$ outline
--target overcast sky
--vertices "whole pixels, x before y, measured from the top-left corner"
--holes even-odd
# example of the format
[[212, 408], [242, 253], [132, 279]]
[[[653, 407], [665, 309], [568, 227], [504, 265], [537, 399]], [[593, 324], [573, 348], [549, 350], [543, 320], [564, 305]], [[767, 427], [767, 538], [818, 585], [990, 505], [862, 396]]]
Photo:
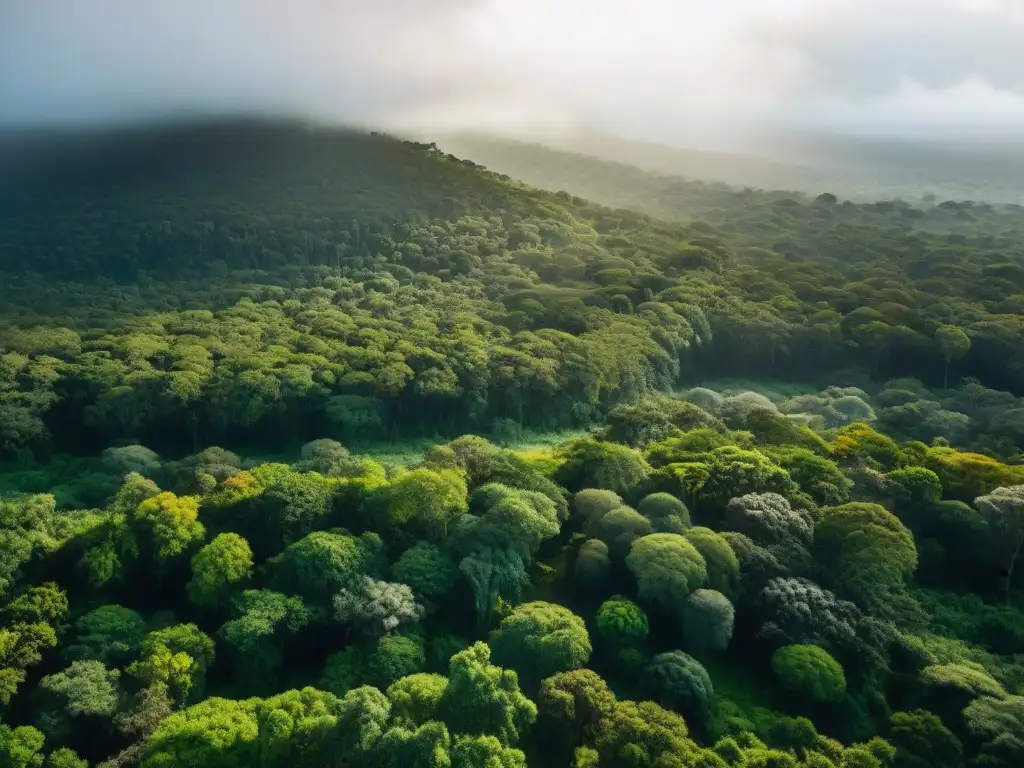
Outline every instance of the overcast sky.
[[980, 138], [1024, 135], [1024, 0], [0, 0], [0, 122], [11, 124], [92, 122], [205, 112], [248, 110], [324, 118], [390, 128], [413, 126], [431, 129], [495, 127], [515, 131], [583, 127], [674, 144], [728, 145], [765, 130], [834, 131], [853, 135]]

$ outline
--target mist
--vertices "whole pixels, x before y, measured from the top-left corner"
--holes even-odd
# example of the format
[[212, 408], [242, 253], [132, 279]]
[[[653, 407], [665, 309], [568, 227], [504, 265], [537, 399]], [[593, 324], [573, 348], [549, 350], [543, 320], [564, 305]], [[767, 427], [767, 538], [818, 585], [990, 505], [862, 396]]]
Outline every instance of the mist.
[[1024, 135], [1024, 0], [587, 0], [227, 0], [36, 0], [0, 3], [0, 125], [8, 127], [103, 125], [187, 116], [251, 114], [298, 117], [405, 131], [485, 130], [523, 136], [588, 130], [675, 145], [725, 149], [748, 148], [767, 137], [831, 135], [920, 141], [1005, 142]]

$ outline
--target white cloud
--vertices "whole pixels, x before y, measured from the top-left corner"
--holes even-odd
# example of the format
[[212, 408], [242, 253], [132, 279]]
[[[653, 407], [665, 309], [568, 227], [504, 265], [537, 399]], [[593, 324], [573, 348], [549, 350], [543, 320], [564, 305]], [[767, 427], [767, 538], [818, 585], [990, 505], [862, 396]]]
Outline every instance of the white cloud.
[[766, 128], [839, 130], [899, 135], [1024, 130], [1024, 0], [439, 0], [31, 0], [0, 2], [0, 122], [63, 122], [126, 118], [192, 111], [256, 110], [376, 124], [449, 127], [481, 126], [516, 131], [583, 125], [639, 137], [679, 143], [726, 144]]

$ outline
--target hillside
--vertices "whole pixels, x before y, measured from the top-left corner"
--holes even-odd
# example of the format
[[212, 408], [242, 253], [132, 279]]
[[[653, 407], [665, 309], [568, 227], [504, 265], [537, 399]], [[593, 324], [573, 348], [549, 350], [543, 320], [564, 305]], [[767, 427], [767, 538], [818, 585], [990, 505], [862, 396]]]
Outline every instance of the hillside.
[[1024, 758], [1024, 208], [980, 203], [865, 203], [701, 184], [524, 145], [501, 149], [532, 182], [573, 191], [543, 191], [422, 142], [285, 122], [223, 121], [108, 133], [7, 137], [0, 190], [0, 768], [983, 768], [1019, 768]]
[[[540, 145], [556, 151], [581, 154], [608, 162], [631, 166], [661, 176], [679, 176], [689, 179], [770, 190], [794, 190], [815, 196], [825, 191], [856, 202], [901, 199], [916, 203], [925, 199], [1024, 203], [1024, 149], [1018, 144], [962, 144], [816, 136], [791, 136], [785, 139], [764, 138], [762, 154], [730, 153], [674, 147], [582, 131], [563, 135], [551, 135], [539, 140]], [[476, 134], [456, 134], [436, 139], [447, 150], [519, 177], [515, 142]]]

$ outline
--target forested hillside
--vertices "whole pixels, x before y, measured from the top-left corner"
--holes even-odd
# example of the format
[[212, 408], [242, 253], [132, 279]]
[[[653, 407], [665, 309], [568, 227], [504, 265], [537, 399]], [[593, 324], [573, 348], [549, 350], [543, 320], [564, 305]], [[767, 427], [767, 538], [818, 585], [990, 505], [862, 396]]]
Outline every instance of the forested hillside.
[[[0, 740], [0, 768], [328, 768], [1017, 768], [1024, 757], [1024, 207], [980, 203], [853, 203], [687, 182], [528, 147], [516, 161], [528, 180], [573, 192], [540, 191], [423, 143], [284, 123], [222, 122], [107, 134], [47, 136], [0, 151]], [[400, 463], [373, 460], [368, 448], [416, 439], [432, 447]], [[521, 447], [542, 430], [574, 430], [552, 447]]]
[[[255, 444], [268, 434], [300, 444], [329, 419], [351, 440], [366, 423], [404, 434], [487, 428], [496, 417], [545, 428], [587, 424], [610, 405], [700, 374], [764, 376], [862, 384], [910, 375], [938, 388], [972, 377], [995, 389], [1024, 394], [1024, 208], [951, 203], [923, 209], [896, 202], [863, 206], [778, 193], [738, 192], [675, 179], [662, 181], [661, 193], [636, 200], [680, 224], [521, 186], [422, 144], [287, 125], [217, 124], [65, 141], [59, 152], [9, 173], [0, 208], [0, 266], [3, 270], [0, 451], [97, 452], [115, 440], [140, 439], [165, 452], [180, 453], [212, 443]], [[1024, 429], [1020, 419], [1009, 418], [997, 435], [1013, 443]], [[633, 182], [610, 166], [606, 184], [631, 192]]]

